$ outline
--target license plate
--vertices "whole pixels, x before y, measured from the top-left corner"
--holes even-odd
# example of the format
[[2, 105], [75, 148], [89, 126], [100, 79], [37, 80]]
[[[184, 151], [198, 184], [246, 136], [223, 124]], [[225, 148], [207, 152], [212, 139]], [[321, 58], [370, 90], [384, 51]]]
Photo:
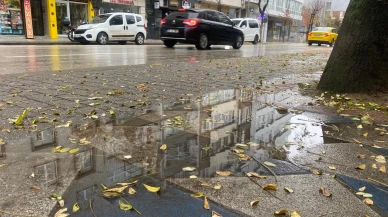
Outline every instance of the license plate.
[[167, 32], [170, 33], [177, 33], [180, 31], [177, 29], [167, 29]]
[[322, 34], [315, 34], [315, 36], [322, 36]]
[[80, 38], [81, 36], [81, 34], [74, 34], [74, 38]]

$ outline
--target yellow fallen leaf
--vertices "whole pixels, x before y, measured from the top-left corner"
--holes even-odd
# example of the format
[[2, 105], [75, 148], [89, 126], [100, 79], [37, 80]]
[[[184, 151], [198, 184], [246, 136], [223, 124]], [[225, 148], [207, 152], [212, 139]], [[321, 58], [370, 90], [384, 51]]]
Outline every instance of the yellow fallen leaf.
[[163, 144], [160, 148], [160, 150], [166, 150], [167, 149], [167, 145], [165, 144]]
[[194, 167], [185, 167], [181, 169], [184, 171], [186, 171], [191, 172], [197, 169]]
[[362, 196], [366, 198], [370, 198], [374, 196], [373, 195], [369, 193], [364, 193]]
[[377, 165], [374, 163], [373, 165], [372, 163], [372, 168], [375, 169], [377, 169]]
[[364, 159], [366, 158], [366, 155], [364, 154], [360, 155], [362, 154], [360, 154], [356, 156], [357, 158]]
[[212, 217], [221, 217], [223, 216], [218, 213], [214, 211], [212, 211]]
[[119, 185], [124, 186], [133, 185], [137, 183], [139, 181], [138, 180], [128, 183], [116, 183]]
[[216, 171], [216, 174], [220, 176], [230, 176], [231, 174], [231, 172], [229, 171]]
[[77, 203], [76, 202], [73, 206], [73, 207], [72, 211], [75, 212], [77, 212], [80, 208], [79, 204]]
[[62, 148], [62, 146], [58, 146], [54, 148], [53, 147], [52, 152], [57, 153], [59, 153]]
[[277, 186], [274, 184], [269, 184], [265, 186], [262, 188], [265, 190], [272, 190], [277, 191]]
[[253, 206], [258, 204], [259, 202], [259, 200], [254, 200], [250, 202], [250, 205]]
[[274, 215], [286, 215], [288, 212], [288, 210], [282, 209], [284, 210], [276, 211], [275, 210]]
[[211, 186], [207, 183], [201, 183], [201, 186], [209, 187]]
[[358, 166], [357, 165], [356, 169], [363, 170], [367, 169], [366, 168], [366, 164], [362, 164]]
[[203, 192], [197, 192], [193, 194], [191, 194], [192, 197], [199, 198], [203, 196]]
[[263, 163], [268, 166], [275, 167], [276, 167], [276, 165], [270, 162], [266, 161]]
[[143, 183], [144, 186], [148, 191], [156, 193], [156, 192], [160, 191], [161, 187], [154, 187], [144, 184]]
[[321, 192], [324, 196], [328, 197], [331, 197], [333, 195], [324, 188], [320, 188], [319, 192], [320, 190], [320, 194]]
[[366, 186], [363, 187], [359, 189], [360, 192], [364, 192], [366, 188]]
[[103, 184], [101, 184], [102, 188], [105, 190], [109, 189]]
[[379, 171], [382, 173], [386, 173], [386, 168], [384, 164], [383, 166], [381, 166]]
[[329, 169], [334, 170], [336, 170], [336, 167], [334, 166], [329, 166]]
[[364, 195], [366, 193], [364, 192], [357, 192], [356, 195]]
[[289, 193], [293, 193], [295, 191], [287, 187], [285, 187], [284, 190]]
[[250, 172], [249, 173], [248, 171], [247, 176], [251, 177], [255, 177], [261, 179], [265, 179], [268, 177], [266, 176], [262, 176], [256, 173]]
[[312, 169], [312, 173], [316, 175], [322, 175], [322, 172], [321, 172], [316, 169]]
[[375, 160], [380, 163], [386, 163], [386, 158], [384, 156], [380, 155], [376, 156]]
[[60, 153], [64, 153], [69, 151], [71, 149], [69, 148], [64, 148], [60, 150]]
[[204, 208], [208, 210], [210, 209], [210, 208], [206, 195], [204, 198]]
[[128, 203], [124, 202], [123, 203], [120, 199], [119, 201], [119, 205], [120, 209], [127, 211], [133, 209], [133, 206]]
[[290, 213], [290, 217], [301, 217], [301, 215], [299, 211], [297, 210], [295, 210]]
[[352, 140], [354, 141], [358, 144], [362, 144], [363, 143], [358, 140], [354, 139]]
[[369, 199], [371, 198], [367, 198], [363, 200], [364, 203], [368, 205], [373, 205], [373, 200]]
[[67, 208], [62, 208], [64, 209], [60, 209], [57, 213], [55, 213], [54, 217], [66, 217], [70, 215], [71, 214], [65, 213], [67, 212]]
[[214, 186], [215, 191], [216, 190], [220, 190], [222, 187], [222, 185], [218, 183]]
[[86, 138], [82, 138], [80, 141], [81, 146], [82, 145], [87, 145], [92, 143], [88, 141], [87, 142]]
[[5, 164], [0, 164], [0, 168], [1, 168], [7, 165]]
[[137, 193], [136, 192], [132, 187], [129, 187], [128, 192], [130, 194], [132, 195]]
[[73, 154], [78, 152], [79, 150], [79, 148], [75, 148], [70, 150], [69, 149], [69, 153]]
[[195, 179], [199, 178], [195, 175], [192, 175], [188, 178]]
[[367, 137], [368, 136], [368, 132], [367, 132], [362, 135], [365, 137]]

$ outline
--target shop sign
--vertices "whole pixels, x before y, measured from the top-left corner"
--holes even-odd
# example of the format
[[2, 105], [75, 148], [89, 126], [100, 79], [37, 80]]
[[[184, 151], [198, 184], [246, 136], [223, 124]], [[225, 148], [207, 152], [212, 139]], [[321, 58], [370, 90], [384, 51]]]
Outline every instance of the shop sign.
[[169, 2], [169, 6], [176, 7], [178, 7], [179, 3], [178, 4], [178, 0], [170, 0]]
[[28, 39], [32, 39], [34, 38], [33, 29], [32, 19], [31, 10], [31, 5], [30, 0], [24, 0], [24, 14], [25, 18], [26, 34], [26, 38]]
[[7, 10], [8, 8], [8, 6], [6, 5], [0, 5], [0, 10]]
[[103, 0], [103, 2], [116, 3], [116, 4], [131, 5], [135, 5], [133, 0]]
[[159, 1], [155, 1], [154, 4], [154, 9], [159, 9], [160, 8], [160, 4]]
[[182, 8], [186, 9], [190, 9], [191, 7], [191, 3], [187, 0], [183, 0], [182, 3]]

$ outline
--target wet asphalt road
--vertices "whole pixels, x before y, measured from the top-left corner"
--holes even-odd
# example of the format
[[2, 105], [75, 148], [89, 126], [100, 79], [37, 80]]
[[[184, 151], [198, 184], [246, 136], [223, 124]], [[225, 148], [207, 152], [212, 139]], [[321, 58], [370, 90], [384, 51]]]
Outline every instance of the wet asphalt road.
[[285, 53], [292, 53], [301, 52], [305, 53], [312, 52], [330, 52], [332, 48], [324, 46], [321, 47], [315, 46], [310, 47], [303, 43], [268, 44], [252, 45], [247, 43], [239, 50], [235, 50], [228, 46], [215, 46], [210, 50], [202, 51], [196, 50], [194, 46], [190, 45], [181, 45], [177, 46], [173, 49], [166, 48], [162, 45], [147, 45], [143, 46], [129, 45], [109, 45], [105, 46], [93, 45], [84, 46], [76, 44], [74, 45], [56, 45], [0, 46], [0, 74], [27, 73], [58, 70], [65, 70], [102, 67], [127, 65], [150, 64], [166, 63], [166, 61], [176, 61], [180, 62], [191, 61], [197, 61], [213, 59], [247, 57]]

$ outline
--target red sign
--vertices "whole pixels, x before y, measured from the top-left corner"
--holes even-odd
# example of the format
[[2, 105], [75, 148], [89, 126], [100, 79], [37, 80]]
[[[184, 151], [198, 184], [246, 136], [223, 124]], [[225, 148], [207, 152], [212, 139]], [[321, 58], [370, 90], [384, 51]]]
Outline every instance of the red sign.
[[31, 10], [31, 5], [30, 0], [24, 0], [24, 14], [25, 18], [26, 34], [26, 38], [28, 39], [32, 39], [34, 38], [33, 29], [32, 19]]
[[134, 1], [132, 0], [110, 0], [111, 3], [114, 3], [128, 5], [134, 5]]

